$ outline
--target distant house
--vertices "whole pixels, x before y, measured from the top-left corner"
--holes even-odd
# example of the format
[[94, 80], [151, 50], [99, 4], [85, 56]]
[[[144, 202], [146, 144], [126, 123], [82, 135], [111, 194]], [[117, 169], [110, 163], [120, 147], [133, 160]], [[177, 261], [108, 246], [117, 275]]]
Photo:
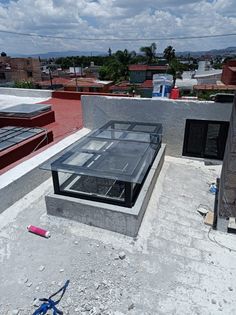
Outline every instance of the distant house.
[[91, 92], [108, 93], [109, 91], [110, 86], [112, 85], [113, 81], [103, 81], [93, 78], [75, 78], [71, 80], [71, 81], [64, 85], [64, 90], [67, 91], [76, 91], [76, 90], [80, 92]]
[[133, 91], [143, 97], [151, 98], [152, 96], [153, 84], [152, 80], [154, 74], [165, 73], [166, 73], [168, 65], [141, 65], [137, 64], [135, 65], [131, 65], [129, 66], [129, 70], [130, 80], [128, 81], [124, 81], [120, 83], [113, 85], [110, 87], [110, 91], [117, 94], [122, 93], [133, 94], [132, 90]]
[[194, 86], [194, 90], [199, 91], [219, 91], [231, 93], [235, 91], [236, 91], [236, 60], [230, 60], [223, 68], [223, 70], [219, 70], [218, 75], [216, 72], [217, 70], [213, 70], [215, 71], [215, 76], [211, 69], [210, 71], [210, 75], [207, 76], [207, 75], [209, 71], [204, 71], [206, 72], [206, 76], [204, 77], [203, 75], [202, 79], [205, 79], [199, 81], [195, 74], [195, 78], [198, 80], [198, 84]]
[[223, 69], [216, 69], [212, 68], [211, 62], [208, 60], [200, 60], [198, 63], [198, 68], [195, 73], [194, 78], [195, 79], [197, 80], [197, 85], [210, 84], [217, 84], [217, 82], [221, 80], [222, 70]]
[[197, 71], [194, 77], [197, 81], [197, 84], [216, 84], [218, 80], [219, 81], [221, 80], [222, 72], [222, 70], [220, 69], [210, 69], [212, 70], [202, 71]]
[[6, 56], [2, 57], [1, 55], [0, 57], [0, 83], [14, 82], [29, 81], [35, 82], [41, 80], [41, 70], [40, 63], [38, 59], [28, 58], [13, 58]]
[[54, 90], [59, 89], [63, 89], [65, 85], [71, 81], [72, 79], [65, 78], [59, 77], [55, 78], [53, 78], [50, 80], [41, 81], [37, 82], [37, 86], [42, 89], [50, 89]]
[[143, 97], [152, 98], [153, 82], [152, 80], [146, 80], [142, 83], [139, 83], [135, 84], [128, 81], [123, 81], [114, 85], [110, 86], [109, 90], [110, 90], [111, 93], [118, 94], [129, 94], [133, 95], [133, 94], [137, 95], [137, 94]]
[[99, 72], [101, 68], [101, 66], [95, 65], [94, 62], [91, 62], [89, 67], [85, 67], [83, 70], [84, 75], [89, 78], [99, 78]]
[[168, 66], [166, 65], [131, 65], [129, 66], [130, 82], [133, 83], [142, 83], [147, 80], [152, 80], [154, 74], [162, 73], [166, 73]]
[[231, 60], [223, 67], [223, 71], [221, 81], [225, 84], [232, 85], [236, 85], [236, 60]]

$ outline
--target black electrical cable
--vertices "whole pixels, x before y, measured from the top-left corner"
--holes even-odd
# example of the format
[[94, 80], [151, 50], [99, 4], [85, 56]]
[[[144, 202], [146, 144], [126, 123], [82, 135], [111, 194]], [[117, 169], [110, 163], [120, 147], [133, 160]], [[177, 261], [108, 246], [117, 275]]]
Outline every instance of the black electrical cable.
[[19, 32], [3, 30], [0, 30], [0, 33], [4, 33], [9, 34], [22, 36], [35, 37], [54, 39], [72, 40], [87, 41], [145, 41], [143, 40], [152, 41], [156, 41], [177, 40], [198, 39], [211, 38], [215, 38], [232, 36], [236, 36], [236, 33], [214, 34], [210, 35], [188, 36], [180, 36], [160, 37], [146, 38], [142, 37], [136, 38], [121, 38], [111, 37], [101, 38], [95, 37], [97, 38], [82, 37], [60, 36], [47, 35], [32, 33]]

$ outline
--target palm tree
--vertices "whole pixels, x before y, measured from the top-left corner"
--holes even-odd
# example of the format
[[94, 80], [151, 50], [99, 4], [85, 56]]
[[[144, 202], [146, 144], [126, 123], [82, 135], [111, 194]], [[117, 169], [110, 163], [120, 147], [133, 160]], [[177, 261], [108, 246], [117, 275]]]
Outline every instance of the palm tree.
[[149, 46], [142, 47], [141, 46], [140, 51], [144, 53], [146, 58], [147, 64], [155, 63], [156, 61], [156, 51], [157, 47], [155, 43], [153, 43]]
[[175, 86], [176, 81], [177, 77], [178, 79], [182, 79], [183, 69], [183, 67], [181, 63], [175, 58], [173, 58], [170, 62], [168, 66], [168, 68], [167, 72], [173, 76], [173, 86]]
[[167, 46], [169, 47], [166, 47], [163, 53], [164, 57], [167, 61], [168, 63], [172, 62], [170, 61], [175, 58], [175, 49], [171, 46]]
[[128, 65], [132, 63], [132, 59], [136, 56], [136, 52], [134, 51], [129, 52], [126, 48], [124, 51], [119, 50], [115, 53], [115, 57], [118, 62], [120, 65], [120, 73], [122, 77], [126, 80], [127, 80], [129, 76], [129, 72]]

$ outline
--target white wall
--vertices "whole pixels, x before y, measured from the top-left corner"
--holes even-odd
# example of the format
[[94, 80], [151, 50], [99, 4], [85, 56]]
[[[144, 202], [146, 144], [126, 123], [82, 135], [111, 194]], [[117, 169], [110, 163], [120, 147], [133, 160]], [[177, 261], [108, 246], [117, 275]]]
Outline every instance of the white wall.
[[190, 101], [180, 101], [152, 99], [112, 97], [92, 96], [82, 96], [82, 103], [84, 127], [91, 129], [95, 129], [101, 126], [109, 120], [117, 120], [163, 123], [163, 140], [167, 145], [167, 154], [174, 156], [182, 156], [182, 151], [186, 119], [199, 119], [210, 120], [229, 121], [232, 108], [232, 104], [226, 103], [219, 103], [199, 101], [198, 102]]
[[51, 98], [52, 92], [53, 91], [48, 90], [34, 89], [30, 89], [12, 88], [8, 88], [0, 87], [0, 94], [13, 96], [30, 97], [47, 98]]

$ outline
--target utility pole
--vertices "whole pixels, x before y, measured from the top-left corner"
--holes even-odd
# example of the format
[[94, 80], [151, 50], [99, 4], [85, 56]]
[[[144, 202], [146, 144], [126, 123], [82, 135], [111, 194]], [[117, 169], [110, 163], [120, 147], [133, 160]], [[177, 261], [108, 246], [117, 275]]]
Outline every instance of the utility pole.
[[52, 78], [50, 65], [48, 69], [49, 69], [49, 76], [51, 85], [51, 89], [53, 89], [53, 85]]
[[76, 89], [76, 93], [78, 90], [78, 86], [77, 75], [75, 65], [74, 58], [73, 60], [73, 64], [75, 77]]

